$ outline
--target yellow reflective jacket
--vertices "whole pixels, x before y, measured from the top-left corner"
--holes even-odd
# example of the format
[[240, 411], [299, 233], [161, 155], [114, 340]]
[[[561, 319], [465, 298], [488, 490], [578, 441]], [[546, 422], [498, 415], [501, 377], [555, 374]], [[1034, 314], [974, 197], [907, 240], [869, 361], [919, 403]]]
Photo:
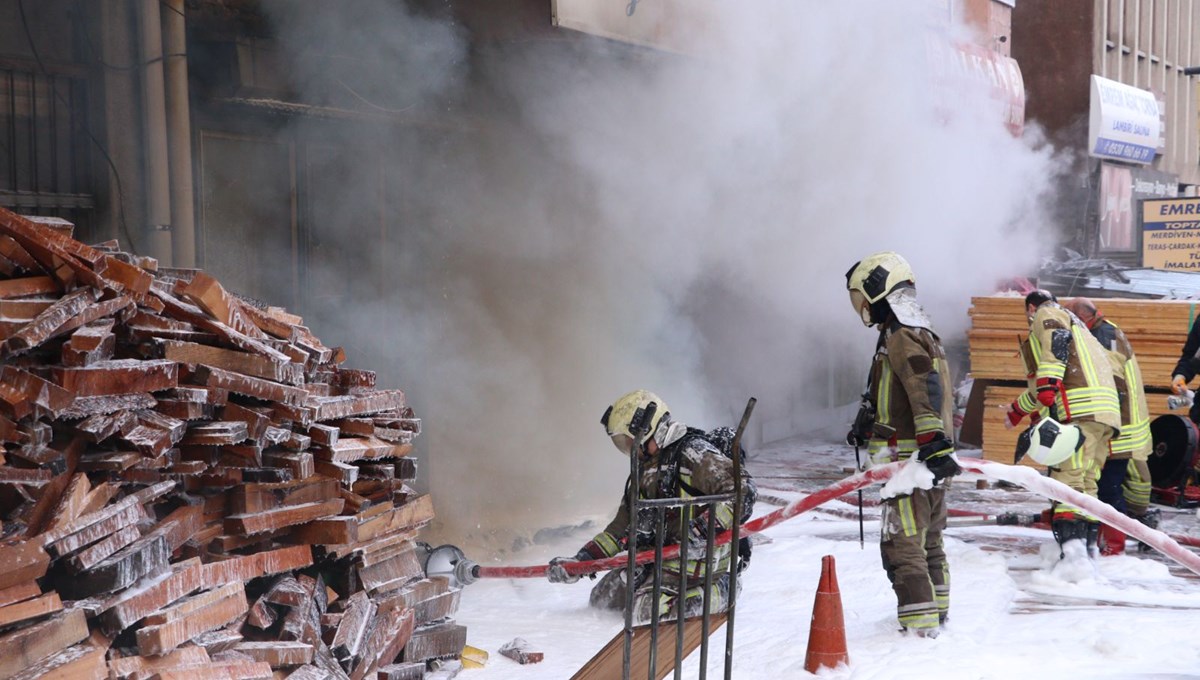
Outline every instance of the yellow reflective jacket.
[[[1121, 428], [1121, 409], [1113, 375], [1112, 365], [1104, 349], [1079, 320], [1056, 303], [1048, 302], [1039, 307], [1030, 322], [1029, 351], [1036, 364], [1034, 382], [1047, 378], [1059, 379], [1063, 389], [1056, 394], [1054, 412], [1060, 422], [1092, 421], [1112, 427], [1116, 433]], [[1036, 412], [1042, 407], [1032, 384], [1018, 399], [1018, 405], [1026, 412]]]
[[1149, 412], [1139, 363], [1127, 336], [1116, 324], [1103, 317], [1099, 317], [1091, 324], [1090, 331], [1108, 354], [1113, 368], [1114, 380], [1121, 403], [1121, 422], [1120, 435], [1111, 441], [1111, 458], [1147, 461], [1152, 448]]

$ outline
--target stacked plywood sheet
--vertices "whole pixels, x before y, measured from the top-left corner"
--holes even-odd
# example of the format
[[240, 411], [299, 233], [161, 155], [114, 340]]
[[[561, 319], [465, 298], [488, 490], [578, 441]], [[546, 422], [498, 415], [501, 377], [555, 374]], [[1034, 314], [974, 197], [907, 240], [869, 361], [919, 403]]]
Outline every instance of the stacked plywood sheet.
[[417, 473], [409, 454], [420, 425], [401, 390], [377, 389], [373, 372], [344, 368], [342, 350], [325, 346], [292, 314], [237, 298], [201, 271], [158, 271], [154, 261], [120, 252], [113, 243], [88, 247], [56, 229], [0, 209], [0, 595], [0, 678], [328, 678], [421, 677], [430, 660], [458, 657], [466, 632], [452, 621], [459, 594], [444, 578], [425, 579], [415, 533], [433, 518], [431, 499], [407, 486]]
[[[1025, 386], [1026, 378], [1018, 347], [1029, 331], [1022, 297], [1014, 296], [973, 297], [970, 313], [972, 324], [969, 334], [971, 374], [978, 381], [986, 381], [983, 416], [983, 453], [986, 458], [1003, 462], [1011, 462], [1019, 429], [1005, 430], [1003, 426], [1006, 408]], [[1116, 299], [1093, 299], [1097, 306], [1105, 316], [1121, 327], [1129, 338], [1138, 357], [1147, 389], [1148, 404], [1152, 418], [1167, 412], [1166, 401], [1172, 373], [1197, 312], [1197, 303], [1190, 301]], [[1186, 416], [1186, 408], [1175, 412]]]

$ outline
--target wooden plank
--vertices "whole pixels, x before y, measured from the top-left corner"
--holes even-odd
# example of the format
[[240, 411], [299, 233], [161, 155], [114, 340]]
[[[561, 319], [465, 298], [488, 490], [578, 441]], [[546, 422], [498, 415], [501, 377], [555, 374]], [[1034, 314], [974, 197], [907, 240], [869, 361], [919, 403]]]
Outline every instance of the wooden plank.
[[244, 588], [241, 582], [225, 584], [184, 599], [173, 605], [153, 613], [145, 617], [142, 622], [145, 626], [156, 626], [183, 619], [198, 611], [224, 599], [235, 596], [236, 592]]
[[163, 358], [182, 363], [196, 365], [202, 364], [233, 372], [291, 385], [304, 385], [303, 366], [289, 361], [247, 352], [175, 340], [163, 340], [161, 344]]
[[139, 652], [144, 655], [157, 655], [162, 654], [205, 632], [222, 627], [246, 613], [248, 605], [242, 583], [235, 583], [236, 590], [227, 596], [189, 613], [182, 618], [158, 625], [144, 627], [138, 630], [136, 635]]
[[108, 680], [108, 670], [105, 658], [110, 642], [101, 636], [94, 635], [82, 644], [71, 646], [56, 654], [52, 654], [14, 676], [10, 680], [34, 680], [39, 678], [58, 680]]
[[52, 335], [56, 330], [99, 298], [101, 291], [90, 288], [80, 288], [66, 294], [28, 323], [10, 335], [0, 347], [0, 355], [9, 356], [27, 351], [40, 345]]
[[226, 533], [248, 535], [304, 523], [323, 517], [336, 515], [342, 510], [344, 502], [339, 498], [323, 502], [310, 503], [251, 513], [232, 515], [225, 518], [224, 527]]
[[300, 545], [286, 547], [232, 558], [227, 560], [205, 564], [201, 569], [201, 582], [206, 585], [212, 585], [234, 581], [244, 582], [262, 576], [293, 571], [313, 564], [313, 558], [310, 546]]
[[321, 422], [397, 409], [407, 408], [407, 398], [401, 390], [381, 390], [362, 395], [351, 395], [331, 397], [314, 398], [310, 405], [315, 407], [315, 420]]
[[5, 606], [41, 595], [41, 591], [36, 581], [30, 580], [30, 581], [13, 585], [0, 589], [0, 606]]
[[[572, 680], [605, 680], [622, 675], [625, 632], [621, 631], [616, 634], [613, 639], [572, 676]], [[656, 680], [660, 680], [674, 671], [674, 661], [678, 626], [674, 623], [660, 624], [657, 637], [657, 669]], [[631, 668], [638, 669], [648, 668], [651, 639], [650, 626], [634, 627], [631, 656]], [[685, 620], [683, 637], [684, 659], [700, 645], [703, 628], [703, 616]], [[709, 630], [710, 636], [722, 627], [726, 620], [726, 615], [722, 613], [710, 615]]]
[[337, 497], [339, 486], [338, 481], [322, 476], [313, 475], [307, 478], [288, 482], [271, 484], [247, 484], [233, 492], [230, 499], [230, 509], [234, 514], [251, 513], [278, 508], [284, 506], [320, 502]]
[[199, 307], [224, 324], [250, 337], [263, 339], [267, 336], [248, 318], [240, 301], [228, 294], [218, 281], [204, 272], [198, 270], [189, 281], [178, 287], [175, 292]]
[[79, 573], [70, 578], [57, 580], [57, 587], [66, 595], [74, 599], [99, 595], [129, 587], [142, 578], [165, 572], [169, 569], [169, 552], [165, 536], [159, 533], [151, 533], [139, 539], [87, 570]]
[[38, 579], [45, 575], [50, 563], [50, 557], [44, 549], [40, 540], [30, 540], [8, 545], [0, 545], [0, 565], [4, 565], [0, 572], [0, 588], [7, 588]]
[[544, 653], [537, 651], [533, 651], [531, 646], [525, 639], [518, 637], [500, 647], [498, 652], [502, 655], [515, 661], [519, 664], [524, 665], [539, 663], [544, 659]]
[[[378, 667], [392, 663], [409, 642], [414, 631], [414, 620], [412, 610], [393, 610], [384, 614], [374, 627], [371, 633], [366, 647], [367, 651], [350, 674], [351, 680], [363, 680], [368, 677], [375, 678]], [[465, 645], [465, 626], [461, 634]]]
[[[404, 650], [404, 659], [410, 661], [426, 661], [442, 658], [455, 658], [459, 656], [465, 644], [466, 638], [466, 627], [451, 623], [443, 623], [414, 631]], [[665, 636], [660, 630], [660, 640]], [[610, 678], [614, 676], [609, 675], [601, 677]], [[673, 642], [670, 649], [674, 648]], [[617, 677], [621, 676], [618, 671]]]
[[291, 471], [294, 479], [306, 479], [316, 474], [316, 466], [312, 454], [307, 452], [280, 452], [264, 451], [262, 458], [264, 464], [273, 467], [287, 468]]
[[294, 387], [271, 381], [235, 373], [207, 365], [199, 365], [193, 376], [200, 384], [210, 387], [224, 389], [234, 393], [269, 401], [275, 401], [292, 406], [303, 406], [308, 396], [308, 392], [302, 388]]
[[158, 657], [133, 656], [109, 660], [108, 665], [110, 670], [117, 680], [125, 680], [137, 677], [149, 678], [158, 671], [174, 668], [199, 667], [208, 665], [211, 661], [208, 653], [202, 647], [184, 646]]
[[105, 603], [99, 619], [104, 632], [114, 635], [135, 623], [151, 613], [167, 606], [201, 587], [203, 583], [199, 558], [194, 558], [172, 565], [172, 571], [167, 575], [143, 580]]
[[47, 620], [0, 635], [0, 677], [9, 678], [46, 657], [59, 652], [86, 639], [89, 634], [84, 611], [80, 609], [72, 609], [53, 616]]
[[110, 414], [125, 410], [152, 409], [156, 403], [154, 397], [147, 393], [139, 394], [88, 396], [76, 397], [73, 402], [58, 415], [63, 419], [70, 420], [82, 419], [97, 414]]
[[36, 598], [0, 607], [0, 627], [5, 627], [13, 624], [40, 618], [59, 611], [63, 608], [59, 595], [55, 592], [51, 592]]
[[370, 600], [364, 591], [359, 591], [352, 595], [346, 602], [344, 606], [344, 614], [330, 644], [331, 651], [342, 663], [347, 663], [356, 656], [366, 639], [370, 624], [374, 618], [376, 610], [376, 604]]
[[73, 521], [80, 515], [88, 494], [92, 490], [87, 475], [76, 473], [72, 477], [51, 514], [46, 526], [46, 530], [51, 530], [65, 525]]
[[113, 554], [131, 544], [141, 537], [141, 533], [136, 526], [130, 525], [122, 528], [73, 555], [67, 561], [67, 565], [72, 571], [77, 573], [88, 569], [98, 564]]
[[57, 293], [61, 290], [60, 283], [48, 276], [33, 276], [4, 280], [0, 280], [0, 299], [20, 298], [44, 294]]
[[424, 575], [424, 571], [414, 549], [410, 549], [402, 552], [389, 560], [367, 567], [363, 567], [358, 570], [360, 579], [365, 587], [371, 591], [392, 590]]
[[119, 395], [147, 393], [173, 388], [178, 385], [178, 364], [165, 360], [150, 360], [122, 359], [95, 363], [89, 366], [73, 367], [52, 367], [51, 372], [56, 383], [75, 393], [77, 397]]
[[0, 371], [0, 402], [7, 406], [10, 415], [19, 419], [34, 413], [39, 409], [54, 417], [65, 416], [71, 405], [74, 398], [73, 393], [53, 383], [10, 365], [5, 365]]
[[378, 439], [374, 437], [358, 438], [346, 438], [342, 437], [333, 447], [319, 447], [314, 450], [314, 457], [318, 460], [345, 462], [351, 462], [368, 459], [391, 458], [406, 456], [412, 449], [412, 444], [396, 444]]
[[234, 651], [247, 655], [256, 661], [269, 664], [273, 669], [308, 664], [314, 659], [314, 649], [312, 645], [296, 641], [270, 641], [268, 642], [242, 642], [233, 647]]
[[404, 663], [389, 664], [378, 669], [378, 676], [379, 680], [422, 680], [425, 676], [426, 664], [418, 662], [402, 662]]

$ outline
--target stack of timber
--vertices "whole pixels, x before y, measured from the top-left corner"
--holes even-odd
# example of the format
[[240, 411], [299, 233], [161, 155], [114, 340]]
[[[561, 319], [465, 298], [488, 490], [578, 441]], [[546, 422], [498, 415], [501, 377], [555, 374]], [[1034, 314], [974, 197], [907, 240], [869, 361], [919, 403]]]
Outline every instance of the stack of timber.
[[[1011, 464], [1020, 428], [1005, 430], [1004, 421], [1007, 408], [1026, 386], [1026, 373], [1018, 348], [1029, 332], [1023, 300], [1020, 296], [974, 297], [969, 312], [972, 322], [968, 335], [972, 378], [985, 384], [982, 434], [984, 458]], [[1168, 410], [1166, 404], [1172, 373], [1198, 310], [1195, 301], [1093, 298], [1100, 311], [1126, 333], [1138, 358], [1146, 386], [1148, 406], [1152, 419], [1167, 412], [1186, 416], [1187, 409]], [[1072, 299], [1064, 298], [1061, 302], [1068, 305]], [[1038, 466], [1027, 458], [1023, 463]]]
[[293, 315], [234, 296], [201, 270], [160, 270], [154, 260], [118, 251], [115, 243], [85, 246], [60, 225], [0, 212], [0, 678], [285, 678], [308, 679], [422, 678], [430, 661], [457, 658], [465, 642], [465, 629], [452, 623], [460, 592], [444, 578], [425, 578], [416, 532], [433, 518], [431, 498], [413, 492], [416, 464], [408, 455], [420, 427], [401, 390], [376, 389], [374, 372], [344, 368], [343, 350], [326, 347]]

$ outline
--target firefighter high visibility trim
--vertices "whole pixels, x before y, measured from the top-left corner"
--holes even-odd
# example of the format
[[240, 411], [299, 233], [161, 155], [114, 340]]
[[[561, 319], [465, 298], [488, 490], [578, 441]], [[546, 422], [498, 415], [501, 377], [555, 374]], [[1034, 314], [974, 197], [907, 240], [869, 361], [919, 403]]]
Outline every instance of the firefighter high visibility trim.
[[618, 541], [613, 536], [606, 532], [600, 532], [592, 539], [603, 552], [606, 557], [610, 557], [621, 551]]
[[910, 537], [916, 535], [919, 531], [915, 517], [911, 496], [899, 498], [897, 504], [901, 524], [901, 528], [905, 536]]
[[[948, 613], [950, 601], [950, 586], [947, 584], [934, 585], [935, 600], [939, 614], [943, 614]], [[949, 577], [948, 569], [943, 567], [943, 580], [947, 581]]]
[[1032, 392], [1027, 391], [1020, 394], [1017, 399], [1017, 403], [1019, 408], [1027, 413], [1037, 412], [1040, 407], [1040, 402], [1037, 401]]
[[1146, 464], [1132, 458], [1127, 464], [1127, 473], [1123, 488], [1123, 496], [1128, 506], [1144, 510], [1150, 503], [1152, 481], [1147, 477], [1143, 477], [1142, 471]]
[[1066, 370], [1066, 363], [1056, 362], [1051, 355], [1050, 360], [1039, 363], [1036, 378], [1052, 378], [1060, 380], [1065, 376]]
[[881, 369], [877, 403], [876, 402], [877, 419], [877, 423], [884, 425], [890, 425], [890, 419], [892, 410], [891, 395], [891, 386], [893, 374], [889, 362], [885, 360], [881, 364]]
[[939, 416], [930, 414], [915, 415], [914, 421], [916, 428], [916, 434], [921, 435], [936, 432], [945, 432], [944, 424], [942, 420]]
[[901, 625], [910, 629], [925, 629], [938, 627], [939, 621], [937, 605], [933, 602], [911, 604], [897, 607], [898, 618]]
[[1112, 441], [1111, 448], [1113, 454], [1124, 453], [1131, 453], [1150, 446], [1152, 441], [1149, 419], [1145, 419], [1138, 423], [1130, 425], [1123, 425], [1120, 436]]

